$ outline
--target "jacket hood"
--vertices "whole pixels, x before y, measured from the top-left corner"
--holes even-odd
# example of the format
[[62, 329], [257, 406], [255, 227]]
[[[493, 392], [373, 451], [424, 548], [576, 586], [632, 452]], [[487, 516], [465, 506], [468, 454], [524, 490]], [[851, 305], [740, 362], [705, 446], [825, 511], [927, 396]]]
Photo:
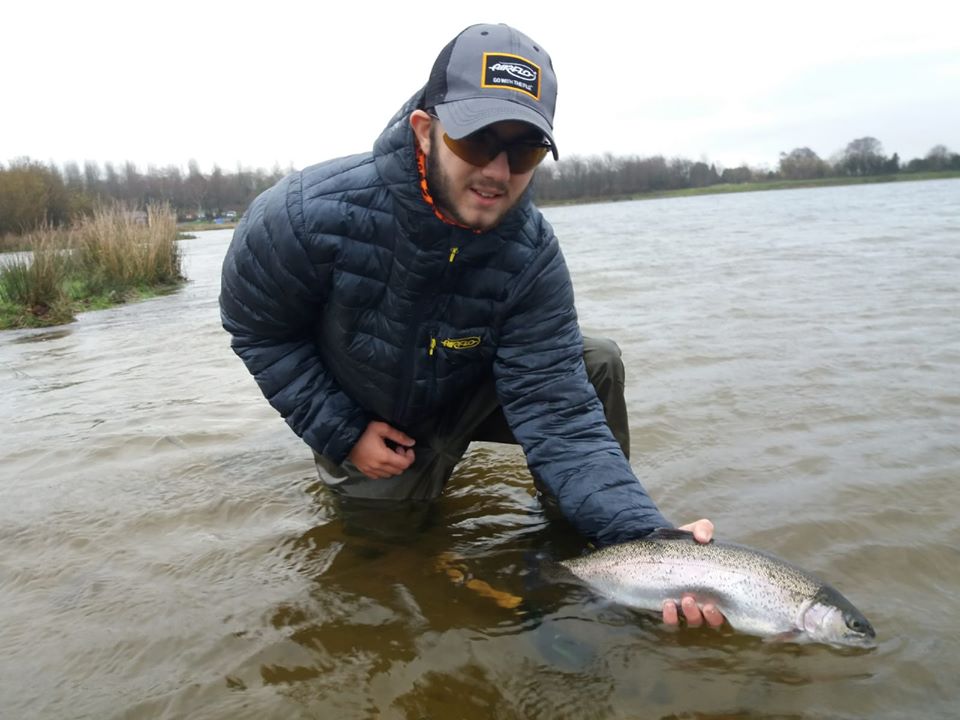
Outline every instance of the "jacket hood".
[[432, 215], [432, 211], [424, 201], [420, 192], [416, 156], [416, 145], [412, 128], [409, 122], [409, 115], [420, 106], [423, 94], [422, 89], [403, 104], [390, 120], [375, 142], [372, 150], [377, 170], [382, 180], [400, 204], [409, 211]]

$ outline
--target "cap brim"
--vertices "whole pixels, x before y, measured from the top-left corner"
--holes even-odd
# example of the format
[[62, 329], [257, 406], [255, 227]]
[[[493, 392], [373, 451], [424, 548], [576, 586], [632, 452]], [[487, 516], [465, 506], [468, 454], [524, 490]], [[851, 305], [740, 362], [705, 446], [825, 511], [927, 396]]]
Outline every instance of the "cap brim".
[[558, 150], [552, 134], [552, 128], [542, 115], [525, 105], [501, 99], [487, 98], [472, 98], [437, 105], [434, 110], [441, 121], [448, 136], [453, 139], [460, 139], [496, 122], [509, 121], [519, 121], [532, 125], [542, 132], [549, 141], [554, 159], [558, 160]]

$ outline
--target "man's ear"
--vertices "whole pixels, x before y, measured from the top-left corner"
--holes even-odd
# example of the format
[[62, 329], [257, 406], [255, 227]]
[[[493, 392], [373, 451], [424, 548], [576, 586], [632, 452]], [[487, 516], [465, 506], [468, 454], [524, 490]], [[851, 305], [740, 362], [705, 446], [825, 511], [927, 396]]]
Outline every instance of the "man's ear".
[[409, 121], [419, 145], [425, 155], [429, 156], [431, 151], [430, 140], [430, 130], [433, 120], [425, 111], [419, 109], [412, 112], [410, 116]]

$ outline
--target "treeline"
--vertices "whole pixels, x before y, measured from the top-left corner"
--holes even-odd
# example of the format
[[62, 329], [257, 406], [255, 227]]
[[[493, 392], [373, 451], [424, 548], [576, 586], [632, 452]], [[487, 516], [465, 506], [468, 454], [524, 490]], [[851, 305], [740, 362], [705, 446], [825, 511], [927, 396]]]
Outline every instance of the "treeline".
[[[122, 166], [68, 163], [61, 167], [22, 158], [0, 166], [0, 236], [25, 233], [40, 227], [69, 225], [79, 217], [90, 216], [97, 207], [117, 201], [139, 209], [157, 203], [169, 204], [180, 221], [223, 217], [229, 213], [240, 215], [259, 193], [276, 182], [291, 169], [225, 171], [217, 166], [207, 175], [191, 160], [185, 173], [180, 167], [150, 168], [142, 173], [134, 163], [126, 162]], [[868, 136], [851, 141], [843, 152], [826, 161], [806, 146], [781, 154], [777, 170], [747, 167], [725, 168], [681, 158], [621, 156], [568, 157], [556, 163], [544, 163], [538, 172], [534, 193], [540, 203], [627, 196], [655, 192], [707, 187], [719, 184], [761, 183], [782, 180], [813, 180], [831, 177], [854, 177], [937, 171], [960, 171], [960, 155], [939, 144], [924, 156], [903, 164], [897, 153], [887, 157], [879, 140]]]
[[824, 160], [808, 147], [797, 148], [788, 153], [781, 153], [777, 170], [760, 169], [743, 166], [732, 168], [719, 168], [715, 165], [678, 158], [603, 155], [583, 158], [574, 156], [555, 163], [545, 163], [538, 172], [535, 191], [539, 202], [554, 202], [627, 196], [724, 184], [760, 183], [784, 180], [813, 180], [832, 177], [859, 177], [908, 173], [947, 171], [960, 171], [960, 154], [954, 153], [943, 145], [936, 145], [923, 157], [903, 163], [897, 153], [886, 157], [881, 142], [872, 136], [852, 140], [844, 150], [829, 160]]
[[287, 173], [278, 167], [269, 172], [239, 168], [234, 172], [226, 172], [217, 166], [208, 174], [202, 173], [196, 162], [190, 161], [186, 173], [180, 167], [150, 168], [142, 173], [133, 162], [118, 166], [88, 162], [81, 168], [77, 163], [68, 163], [61, 168], [54, 164], [44, 164], [24, 157], [0, 166], [0, 235], [26, 233], [43, 226], [63, 226], [71, 224], [79, 217], [90, 217], [96, 208], [114, 202], [120, 202], [129, 207], [142, 208], [157, 204], [170, 205], [179, 221], [221, 217], [232, 210], [239, 215], [260, 192], [274, 184]]

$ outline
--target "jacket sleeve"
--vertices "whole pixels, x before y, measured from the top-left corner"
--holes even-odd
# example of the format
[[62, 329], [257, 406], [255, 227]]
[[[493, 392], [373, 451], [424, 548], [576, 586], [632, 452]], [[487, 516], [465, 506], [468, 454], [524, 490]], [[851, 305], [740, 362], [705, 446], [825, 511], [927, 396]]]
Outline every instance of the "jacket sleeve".
[[299, 172], [288, 177], [256, 198], [237, 228], [223, 264], [220, 303], [222, 325], [232, 336], [231, 346], [247, 366], [266, 398], [298, 435], [317, 452], [340, 464], [360, 437], [370, 418], [341, 388], [324, 365], [312, 331], [324, 308], [335, 249], [320, 242], [304, 242]]
[[557, 500], [561, 511], [578, 532], [603, 546], [644, 536], [657, 527], [671, 527], [642, 487], [606, 423], [602, 405], [588, 378], [583, 361], [583, 342], [575, 311], [572, 284], [558, 243], [554, 239], [519, 279], [516, 297], [503, 321], [500, 342], [494, 365], [497, 390], [507, 421], [524, 450], [531, 471]]

